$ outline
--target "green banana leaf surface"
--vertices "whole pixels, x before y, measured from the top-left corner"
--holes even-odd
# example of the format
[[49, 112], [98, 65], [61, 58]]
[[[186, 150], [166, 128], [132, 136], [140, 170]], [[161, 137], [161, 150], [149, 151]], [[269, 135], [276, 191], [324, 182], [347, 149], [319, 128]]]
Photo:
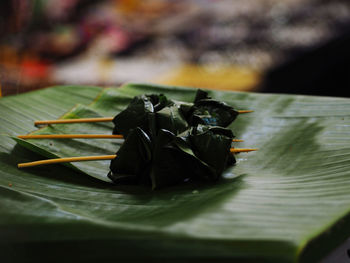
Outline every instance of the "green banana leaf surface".
[[350, 235], [350, 99], [210, 91], [210, 96], [237, 108], [254, 110], [254, 113], [240, 115], [230, 127], [238, 138], [245, 141], [233, 145], [240, 148], [248, 147], [259, 148], [258, 152], [237, 154], [237, 164], [224, 174], [223, 178], [214, 184], [194, 183], [179, 185], [153, 191], [145, 186], [114, 185], [107, 176], [110, 161], [100, 161], [41, 166], [19, 170], [17, 163], [57, 157], [114, 154], [124, 141], [112, 139], [19, 140], [16, 135], [32, 132], [36, 134], [67, 133], [112, 134], [113, 123], [58, 124], [48, 126], [38, 130], [33, 126], [33, 120], [108, 116], [112, 117], [125, 108], [135, 95], [162, 93], [172, 99], [191, 102], [195, 95], [196, 89], [139, 84], [129, 84], [119, 88], [107, 88], [72, 86], [55, 87], [0, 99], [0, 247], [2, 262], [72, 261], [108, 261], [147, 260], [155, 262], [254, 262], [317, 262]]

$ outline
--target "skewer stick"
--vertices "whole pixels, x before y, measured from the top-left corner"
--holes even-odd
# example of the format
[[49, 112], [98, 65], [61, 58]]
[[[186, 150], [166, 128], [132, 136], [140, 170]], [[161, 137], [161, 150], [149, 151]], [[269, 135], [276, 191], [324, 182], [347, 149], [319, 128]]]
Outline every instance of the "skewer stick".
[[[23, 168], [36, 166], [43, 165], [59, 163], [70, 162], [90, 161], [101, 160], [110, 160], [114, 159], [118, 156], [116, 155], [104, 155], [100, 156], [95, 156], [75, 157], [60, 158], [44, 160], [24, 163], [20, 163], [18, 164], [18, 168]], [[231, 152], [233, 153], [246, 152], [255, 151], [258, 149], [253, 149], [235, 148], [231, 148]]]
[[101, 160], [111, 160], [117, 157], [115, 156], [117, 155], [104, 155], [100, 156], [95, 156], [75, 157], [59, 158], [53, 159], [43, 160], [31, 162], [24, 163], [20, 163], [18, 164], [18, 168], [32, 167], [35, 166], [42, 165], [59, 163], [70, 162], [90, 161]]
[[239, 110], [238, 113], [241, 114], [250, 113], [255, 111], [252, 110]]
[[[21, 139], [85, 139], [83, 138], [90, 139], [124, 139], [123, 135], [118, 135], [96, 134], [49, 134], [47, 135], [18, 135], [17, 137]], [[243, 142], [243, 140], [235, 139], [231, 140], [234, 142]]]
[[230, 151], [232, 153], [237, 153], [246, 152], [257, 151], [258, 149], [242, 148], [231, 148]]
[[99, 139], [109, 139], [107, 138], [116, 139], [123, 139], [123, 135], [119, 135], [97, 134], [51, 134], [49, 135], [21, 135], [17, 136], [18, 138], [23, 139], [72, 139], [76, 138]]
[[[115, 118], [113, 117], [104, 117], [100, 118], [87, 118], [69, 119], [65, 119], [49, 120], [35, 121], [34, 124], [36, 126], [50, 124], [63, 124], [78, 123], [82, 123], [101, 122], [110, 122]], [[253, 110], [239, 110], [238, 113], [241, 114], [253, 112]]]
[[39, 125], [52, 124], [57, 124], [76, 123], [82, 123], [101, 122], [111, 122], [113, 119], [113, 117], [103, 117], [101, 118], [88, 118], [70, 119], [65, 119], [49, 120], [35, 121], [34, 124], [35, 126]]

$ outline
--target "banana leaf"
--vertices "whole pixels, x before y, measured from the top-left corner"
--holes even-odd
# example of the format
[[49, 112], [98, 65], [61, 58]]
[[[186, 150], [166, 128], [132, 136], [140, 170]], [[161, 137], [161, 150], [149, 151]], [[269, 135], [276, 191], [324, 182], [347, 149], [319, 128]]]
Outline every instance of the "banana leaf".
[[[308, 262], [316, 262], [350, 235], [350, 99], [335, 98], [209, 91], [211, 97], [225, 102], [238, 109], [252, 109], [255, 113], [240, 115], [230, 127], [238, 138], [245, 140], [236, 147], [258, 147], [259, 151], [236, 156], [237, 164], [225, 174], [223, 179], [213, 185], [196, 183], [180, 185], [156, 191], [140, 186], [125, 186], [112, 184], [107, 177], [109, 162], [88, 162], [36, 167], [24, 170], [18, 170], [15, 164], [55, 156], [91, 155], [115, 153], [123, 141], [97, 140], [71, 140], [21, 141], [17, 144], [11, 137], [34, 130], [33, 119], [55, 119], [67, 112], [63, 117], [70, 118], [89, 116], [113, 116], [125, 108], [134, 96], [146, 93], [163, 94], [172, 99], [183, 101], [193, 101], [195, 89], [136, 84], [131, 84], [120, 88], [105, 89], [94, 99], [101, 89], [94, 87], [57, 87], [0, 99], [0, 249], [2, 262], [27, 262], [48, 261], [52, 262], [148, 260], [154, 262]], [[35, 133], [84, 133], [112, 133], [113, 124], [93, 124], [55, 125], [40, 130]]]

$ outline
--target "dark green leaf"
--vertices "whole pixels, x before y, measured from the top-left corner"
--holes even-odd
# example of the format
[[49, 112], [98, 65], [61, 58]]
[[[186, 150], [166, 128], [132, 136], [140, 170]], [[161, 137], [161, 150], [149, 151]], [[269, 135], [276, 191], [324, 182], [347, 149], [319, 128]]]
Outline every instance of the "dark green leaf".
[[144, 95], [136, 96], [130, 103], [127, 108], [114, 117], [113, 122], [115, 126], [112, 134], [121, 134], [126, 138], [128, 134], [134, 128], [139, 127], [148, 132], [151, 128], [152, 124], [150, 123], [153, 118], [149, 118], [149, 113], [154, 113], [154, 107], [152, 101], [149, 96]]
[[122, 134], [126, 137], [131, 130], [138, 127], [145, 131], [150, 137], [156, 136], [157, 130], [162, 129], [167, 129], [177, 134], [178, 133], [184, 131], [187, 127], [187, 123], [180, 114], [179, 107], [170, 100], [169, 100], [162, 94], [158, 95], [153, 94], [149, 95], [135, 96], [125, 110], [116, 115], [113, 121], [115, 125], [113, 132], [113, 134]]
[[111, 171], [109, 172], [108, 177], [118, 184], [128, 183], [135, 184], [149, 183], [149, 175], [151, 163], [152, 155], [152, 150], [150, 137], [140, 128], [137, 128], [130, 131], [124, 142], [120, 148], [117, 153], [117, 157], [111, 161], [110, 168]]
[[198, 103], [200, 100], [207, 99], [211, 99], [211, 98], [208, 93], [209, 92], [203, 91], [205, 90], [198, 89], [195, 96], [194, 100], [194, 104]]
[[157, 129], [163, 129], [168, 130], [175, 134], [176, 135], [181, 133], [185, 131], [188, 127], [188, 125], [186, 121], [183, 117], [180, 109], [178, 104], [174, 104], [174, 105], [166, 107], [156, 113], [156, 123]]
[[197, 157], [211, 167], [213, 171], [212, 180], [216, 180], [220, 177], [224, 170], [233, 165], [236, 161], [233, 155], [230, 151], [232, 140], [234, 136], [231, 130], [220, 127], [211, 127], [200, 125], [192, 129], [190, 137], [191, 147], [194, 151]]
[[195, 156], [191, 148], [191, 145], [187, 143], [182, 139], [170, 132], [162, 129], [158, 133], [155, 144], [155, 148], [153, 153], [152, 168], [151, 173], [152, 187], [153, 189], [183, 183], [187, 180], [208, 177], [214, 172], [209, 167]]
[[208, 99], [204, 99], [199, 101], [193, 106], [190, 119], [188, 120], [191, 125], [201, 124], [215, 126], [227, 127], [235, 120], [239, 113], [231, 107], [224, 103], [214, 100]]
[[195, 126], [199, 124], [214, 126], [218, 126], [225, 127], [229, 126], [236, 118], [238, 114], [238, 111], [234, 110], [234, 108], [221, 101], [215, 100], [209, 97], [208, 93], [202, 90], [197, 90], [193, 105], [190, 108], [189, 105], [181, 105], [181, 109], [183, 114], [187, 121], [191, 126]]

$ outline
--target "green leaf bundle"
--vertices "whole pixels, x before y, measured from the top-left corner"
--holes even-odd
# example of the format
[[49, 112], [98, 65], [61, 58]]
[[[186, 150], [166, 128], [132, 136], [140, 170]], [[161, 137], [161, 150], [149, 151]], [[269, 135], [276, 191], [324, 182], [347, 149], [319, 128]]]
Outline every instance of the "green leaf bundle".
[[236, 161], [230, 151], [232, 140], [234, 136], [231, 130], [223, 128], [231, 124], [238, 114], [232, 107], [224, 103], [211, 99], [205, 91], [198, 89], [193, 104], [172, 101], [162, 94], [158, 95], [154, 94], [148, 95], [135, 96], [125, 110], [116, 115], [113, 120], [114, 126], [113, 134], [121, 133], [126, 140], [117, 153], [117, 157], [111, 161], [110, 170], [108, 176], [114, 183], [143, 184], [152, 184], [153, 189], [181, 183], [191, 180], [198, 180], [217, 181], [224, 170], [233, 165]]

